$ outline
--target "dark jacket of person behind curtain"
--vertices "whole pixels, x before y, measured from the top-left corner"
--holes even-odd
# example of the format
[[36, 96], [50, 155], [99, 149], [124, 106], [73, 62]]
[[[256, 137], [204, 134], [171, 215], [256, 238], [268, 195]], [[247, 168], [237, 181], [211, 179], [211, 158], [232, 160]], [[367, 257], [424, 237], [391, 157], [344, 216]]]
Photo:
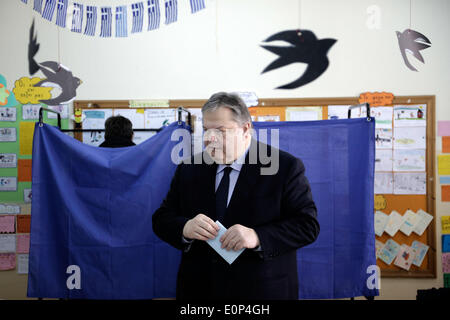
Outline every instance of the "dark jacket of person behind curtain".
[[113, 148], [122, 147], [133, 146], [136, 144], [132, 141], [133, 137], [133, 133], [132, 124], [130, 120], [122, 116], [111, 116], [106, 120], [105, 125], [105, 141], [98, 146], [101, 147], [106, 147]]

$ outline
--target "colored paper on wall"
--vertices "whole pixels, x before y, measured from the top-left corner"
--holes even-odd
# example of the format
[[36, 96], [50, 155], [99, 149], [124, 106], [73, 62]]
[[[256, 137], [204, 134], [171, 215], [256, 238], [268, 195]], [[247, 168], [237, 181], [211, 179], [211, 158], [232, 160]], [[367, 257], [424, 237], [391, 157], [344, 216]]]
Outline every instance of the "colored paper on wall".
[[17, 233], [30, 233], [30, 227], [31, 215], [17, 215]]
[[16, 265], [16, 260], [15, 253], [0, 253], [0, 270], [4, 271], [5, 270], [11, 270], [15, 269]]
[[450, 234], [450, 216], [442, 216], [441, 219], [441, 226], [442, 234]]
[[438, 136], [450, 136], [450, 121], [438, 121]]
[[442, 253], [442, 272], [445, 273], [450, 273], [450, 253]]
[[450, 136], [443, 136], [442, 139], [442, 152], [445, 153], [450, 153]]
[[444, 288], [450, 288], [450, 274], [445, 274], [443, 275], [444, 277]]
[[20, 234], [18, 235], [17, 236], [17, 243], [16, 252], [19, 253], [29, 253], [30, 241], [30, 235], [28, 234]]
[[32, 160], [30, 159], [19, 159], [18, 162], [18, 181], [21, 182], [31, 182], [32, 174]]
[[449, 184], [450, 186], [450, 176], [442, 176], [438, 178], [440, 179], [439, 180], [440, 184]]
[[16, 235], [14, 234], [0, 234], [0, 252], [2, 253], [6, 253], [15, 252], [16, 250]]
[[450, 185], [442, 185], [441, 188], [441, 201], [446, 202], [450, 202]]
[[450, 155], [446, 155], [440, 154], [442, 155], [438, 155], [438, 174], [441, 175], [450, 175]]
[[0, 233], [14, 233], [15, 231], [15, 216], [13, 215], [6, 215], [4, 216], [0, 216]]
[[450, 252], [450, 235], [446, 234], [442, 235], [442, 252]]
[[20, 151], [20, 155], [31, 155], [32, 153], [32, 148], [33, 138], [35, 123], [33, 122], [20, 122], [19, 133]]

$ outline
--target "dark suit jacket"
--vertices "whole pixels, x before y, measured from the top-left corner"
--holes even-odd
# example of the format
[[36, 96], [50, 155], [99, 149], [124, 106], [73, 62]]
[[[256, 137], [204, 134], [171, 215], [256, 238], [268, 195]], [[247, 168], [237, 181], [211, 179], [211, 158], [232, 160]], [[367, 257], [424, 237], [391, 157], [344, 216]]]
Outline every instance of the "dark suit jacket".
[[304, 174], [305, 169], [301, 160], [286, 152], [279, 150], [279, 169], [276, 175], [260, 175], [260, 169], [265, 166], [259, 162], [255, 164], [248, 164], [249, 153], [242, 168], [227, 209], [223, 223], [226, 228], [239, 224], [254, 229], [259, 238], [263, 252], [247, 249], [230, 265], [224, 260], [204, 241], [195, 240], [185, 253], [186, 245], [182, 240], [182, 231], [186, 222], [201, 212], [216, 222], [215, 203], [215, 181], [217, 164], [180, 164], [177, 168], [168, 193], [160, 208], [153, 214], [153, 229], [156, 235], [176, 248], [183, 250], [177, 281], [177, 299], [192, 300], [247, 299], [298, 299], [298, 284], [296, 250], [315, 241], [319, 233], [319, 225], [316, 218], [317, 212], [311, 193], [309, 184]]

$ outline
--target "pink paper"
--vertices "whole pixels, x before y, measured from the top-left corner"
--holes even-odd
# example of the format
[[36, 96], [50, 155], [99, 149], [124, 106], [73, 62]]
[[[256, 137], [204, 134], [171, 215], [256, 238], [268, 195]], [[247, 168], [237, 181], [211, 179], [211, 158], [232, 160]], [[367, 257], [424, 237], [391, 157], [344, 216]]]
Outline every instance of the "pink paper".
[[30, 241], [30, 235], [28, 234], [19, 234], [15, 237], [17, 237], [17, 243], [16, 252], [19, 253], [29, 253]]
[[0, 270], [10, 270], [15, 269], [16, 265], [16, 258], [15, 253], [0, 253]]
[[450, 121], [438, 121], [438, 136], [450, 136]]
[[443, 273], [450, 273], [450, 253], [442, 253], [442, 263]]
[[3, 216], [4, 215], [0, 216], [0, 232], [5, 233], [14, 233], [15, 231], [15, 216], [13, 215], [7, 215]]

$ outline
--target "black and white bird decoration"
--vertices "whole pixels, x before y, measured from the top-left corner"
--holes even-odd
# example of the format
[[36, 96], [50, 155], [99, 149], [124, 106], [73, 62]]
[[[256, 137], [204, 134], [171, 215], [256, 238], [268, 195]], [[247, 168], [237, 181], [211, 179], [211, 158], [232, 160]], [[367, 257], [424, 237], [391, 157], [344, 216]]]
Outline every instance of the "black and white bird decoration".
[[411, 29], [407, 29], [402, 32], [396, 31], [397, 36], [400, 49], [405, 65], [412, 71], [418, 71], [409, 61], [407, 57], [407, 53], [412, 54], [415, 58], [424, 63], [424, 58], [419, 51], [431, 47], [431, 42], [427, 37], [420, 33]]
[[263, 73], [294, 63], [299, 62], [307, 64], [307, 67], [303, 74], [296, 80], [290, 83], [278, 87], [277, 89], [294, 89], [309, 83], [315, 80], [325, 72], [329, 64], [327, 54], [329, 50], [335, 43], [337, 39], [322, 39], [318, 40], [313, 32], [309, 30], [287, 30], [275, 34], [266, 39], [264, 42], [269, 42], [279, 40], [287, 42], [291, 45], [287, 46], [276, 46], [262, 45], [263, 48], [279, 56], [276, 60], [269, 64], [262, 72]]
[[49, 105], [58, 105], [63, 103], [67, 103], [74, 99], [76, 95], [76, 90], [82, 82], [78, 77], [74, 77], [70, 70], [59, 63], [53, 61], [49, 61], [38, 63], [35, 61], [34, 57], [38, 51], [40, 46], [37, 42], [37, 39], [34, 33], [34, 19], [30, 29], [28, 50], [29, 70], [31, 76], [40, 70], [47, 78], [35, 84], [34, 87], [40, 87], [49, 86], [58, 87], [61, 89], [61, 93], [57, 96], [47, 100], [40, 100], [40, 102]]

